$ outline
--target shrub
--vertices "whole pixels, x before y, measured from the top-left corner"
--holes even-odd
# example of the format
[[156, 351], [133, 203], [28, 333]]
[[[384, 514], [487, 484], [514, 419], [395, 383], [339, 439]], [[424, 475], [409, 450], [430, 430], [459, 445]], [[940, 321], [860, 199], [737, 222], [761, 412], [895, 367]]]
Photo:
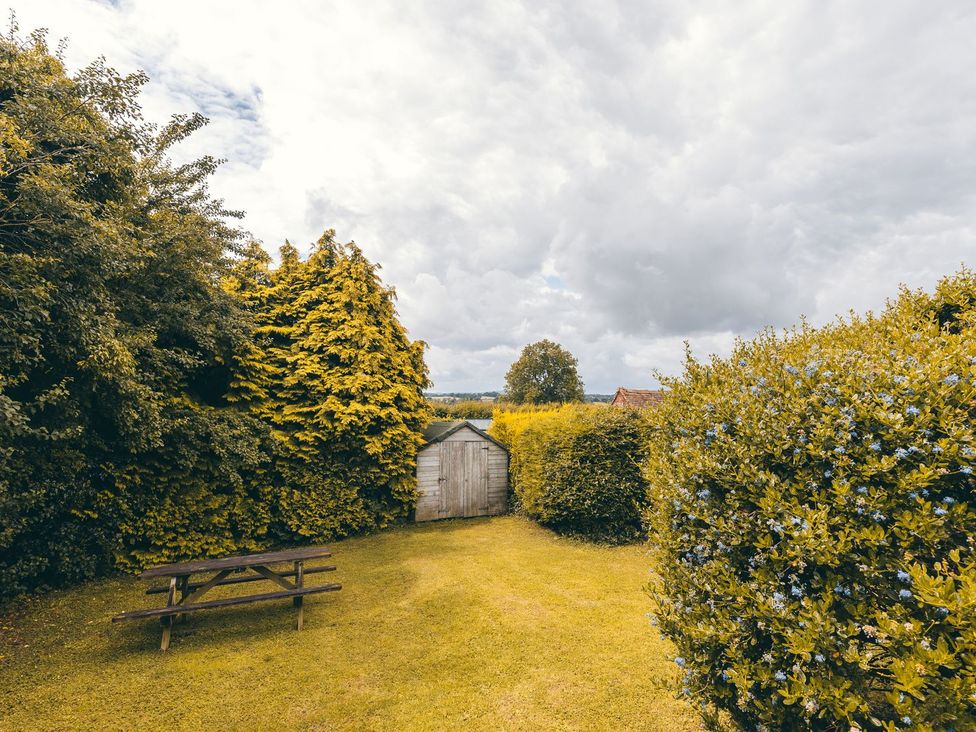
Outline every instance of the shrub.
[[471, 419], [491, 419], [495, 408], [494, 403], [475, 400], [465, 400], [453, 403], [429, 402], [434, 418], [448, 420]]
[[558, 408], [510, 411], [497, 410], [490, 432], [509, 447], [512, 482], [519, 507], [529, 516], [558, 532], [602, 541], [619, 542], [634, 540], [642, 534], [642, 512], [646, 504], [646, 487], [641, 471], [647, 436], [641, 416], [634, 412], [603, 407], [566, 406]]
[[652, 418], [656, 424], [647, 471], [654, 503], [652, 535], [661, 570], [651, 587], [662, 632], [676, 643], [689, 694], [729, 714], [741, 727], [773, 729], [976, 729], [976, 592], [974, 478], [976, 463], [976, 277], [966, 271], [941, 283], [933, 296], [906, 291], [879, 316], [856, 317], [818, 330], [804, 325], [780, 338], [767, 331], [751, 343], [738, 343], [731, 358], [703, 364], [689, 359], [684, 377], [666, 382], [671, 391]]

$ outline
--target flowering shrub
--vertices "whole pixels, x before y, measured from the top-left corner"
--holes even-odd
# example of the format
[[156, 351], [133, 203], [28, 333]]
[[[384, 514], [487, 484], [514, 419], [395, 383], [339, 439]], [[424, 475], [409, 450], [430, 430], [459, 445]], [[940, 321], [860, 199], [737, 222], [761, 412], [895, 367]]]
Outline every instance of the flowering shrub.
[[976, 276], [965, 271], [940, 283], [934, 296], [906, 291], [882, 313], [818, 329], [804, 325], [780, 338], [767, 331], [750, 343], [738, 343], [731, 358], [703, 364], [689, 359], [684, 377], [671, 381], [665, 403], [651, 415], [656, 422], [647, 474], [651, 482], [654, 549], [660, 560], [660, 576], [651, 585], [660, 628], [680, 649], [676, 662], [686, 670], [685, 692], [748, 729], [976, 730], [976, 507], [973, 499], [976, 447]]
[[619, 542], [634, 540], [643, 534], [642, 513], [647, 503], [647, 489], [642, 474], [642, 464], [647, 442], [646, 423], [639, 413], [602, 406], [567, 405], [559, 408], [510, 411], [496, 410], [490, 433], [509, 447], [511, 479], [519, 508], [540, 523], [559, 532], [600, 541]]

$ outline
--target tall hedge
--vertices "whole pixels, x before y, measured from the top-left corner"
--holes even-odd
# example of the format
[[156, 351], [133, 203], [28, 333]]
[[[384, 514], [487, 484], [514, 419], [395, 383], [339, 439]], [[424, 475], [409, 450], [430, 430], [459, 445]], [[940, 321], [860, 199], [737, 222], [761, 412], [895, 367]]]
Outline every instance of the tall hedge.
[[368, 261], [355, 243], [339, 244], [330, 229], [320, 238], [309, 257], [302, 261], [290, 243], [282, 248], [280, 266], [271, 269], [268, 256], [253, 246], [224, 284], [245, 306], [256, 321], [253, 342], [241, 351], [229, 398], [268, 425], [278, 448], [273, 458], [278, 481], [274, 514], [277, 536], [288, 541], [325, 540], [383, 526], [406, 515], [416, 499], [415, 461], [430, 410], [422, 390], [428, 385], [423, 342], [410, 340], [396, 315], [393, 291], [382, 284], [376, 265]]
[[527, 410], [496, 410], [490, 432], [509, 448], [511, 477], [518, 506], [530, 517], [559, 532], [599, 541], [622, 542], [634, 540], [643, 534], [642, 513], [647, 503], [647, 490], [642, 471], [647, 439], [645, 418], [635, 411], [599, 406], [568, 405], [558, 408]]
[[976, 729], [976, 480], [976, 277], [965, 271], [940, 283], [933, 295], [905, 291], [878, 316], [855, 317], [817, 330], [805, 325], [779, 338], [770, 332], [736, 347], [731, 358], [699, 363], [689, 359], [684, 377], [668, 382], [669, 393], [659, 411], [647, 470], [654, 500], [652, 537], [662, 574], [652, 586], [661, 631], [676, 643], [688, 694], [726, 713], [745, 730]]
[[252, 550], [276, 542], [317, 540], [378, 526], [405, 515], [414, 498], [413, 461], [425, 417], [423, 343], [409, 341], [396, 318], [393, 294], [355, 245], [339, 245], [328, 233], [305, 262], [288, 246], [277, 269], [256, 243], [241, 246], [241, 232], [226, 223], [238, 216], [209, 195], [206, 182], [218, 163], [208, 156], [179, 166], [169, 162], [168, 150], [207, 122], [201, 115], [179, 116], [160, 129], [142, 121], [137, 103], [144, 74], [122, 77], [99, 61], [71, 77], [39, 32], [22, 41], [15, 33], [0, 39], [0, 599], [28, 590], [69, 583], [114, 568], [135, 569], [166, 561]]
[[[201, 116], [177, 117], [160, 130], [142, 122], [137, 99], [144, 75], [120, 76], [99, 61], [70, 77], [39, 33], [22, 40], [14, 32], [0, 41], [0, 596], [77, 580], [108, 568], [210, 549], [250, 545], [254, 527], [233, 517], [259, 499], [260, 487], [249, 478], [261, 461], [237, 446], [260, 441], [266, 430], [258, 421], [228, 411], [224, 399], [232, 355], [247, 338], [248, 324], [232, 299], [215, 286], [238, 247], [239, 233], [224, 223], [231, 214], [207, 194], [206, 181], [217, 163], [208, 157], [176, 167], [167, 160], [168, 149], [206, 122]], [[176, 526], [214, 526], [213, 538], [202, 544]]]

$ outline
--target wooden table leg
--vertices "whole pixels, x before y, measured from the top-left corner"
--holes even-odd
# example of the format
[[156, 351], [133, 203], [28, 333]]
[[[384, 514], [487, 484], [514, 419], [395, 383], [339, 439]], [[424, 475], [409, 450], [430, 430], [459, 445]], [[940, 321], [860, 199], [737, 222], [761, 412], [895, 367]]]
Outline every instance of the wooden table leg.
[[[190, 576], [186, 575], [178, 578], [177, 587], [179, 594], [179, 603], [183, 604], [189, 592], [188, 588]], [[187, 614], [181, 614], [175, 617], [176, 622], [181, 623], [187, 620]]]
[[[297, 630], [301, 631], [303, 628], [303, 597], [299, 596], [293, 599], [293, 604], [297, 609]], [[294, 561], [295, 579], [295, 588], [300, 590], [303, 586], [303, 561]]]
[[[166, 651], [169, 646], [174, 616], [166, 616], [160, 619], [163, 626], [161, 644], [161, 650]], [[175, 604], [175, 600], [177, 585], [177, 577], [171, 577], [167, 598], [167, 607], [171, 607]]]

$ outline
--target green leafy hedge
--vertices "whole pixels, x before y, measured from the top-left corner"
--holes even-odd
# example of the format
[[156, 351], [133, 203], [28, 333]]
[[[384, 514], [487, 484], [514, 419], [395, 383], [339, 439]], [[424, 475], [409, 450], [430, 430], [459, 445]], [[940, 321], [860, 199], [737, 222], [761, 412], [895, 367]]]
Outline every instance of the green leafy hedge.
[[494, 403], [475, 400], [464, 400], [459, 402], [449, 403], [430, 401], [431, 410], [435, 419], [453, 420], [464, 419], [491, 419], [496, 406]]
[[509, 447], [511, 477], [518, 505], [528, 516], [559, 532], [600, 541], [621, 542], [637, 539], [643, 534], [642, 514], [647, 502], [646, 484], [641, 473], [647, 442], [646, 424], [637, 412], [600, 406], [567, 406], [545, 410], [496, 411], [490, 433]]
[[819, 329], [804, 326], [779, 338], [767, 332], [751, 343], [739, 343], [730, 359], [701, 364], [690, 359], [683, 378], [669, 382], [670, 393], [652, 418], [657, 422], [648, 467], [654, 503], [652, 536], [662, 573], [652, 587], [661, 631], [676, 643], [688, 694], [729, 714], [742, 728], [780, 730], [823, 729], [976, 729], [976, 507], [973, 499], [976, 440], [976, 277], [966, 271], [941, 283], [933, 296], [906, 291], [882, 313]]

